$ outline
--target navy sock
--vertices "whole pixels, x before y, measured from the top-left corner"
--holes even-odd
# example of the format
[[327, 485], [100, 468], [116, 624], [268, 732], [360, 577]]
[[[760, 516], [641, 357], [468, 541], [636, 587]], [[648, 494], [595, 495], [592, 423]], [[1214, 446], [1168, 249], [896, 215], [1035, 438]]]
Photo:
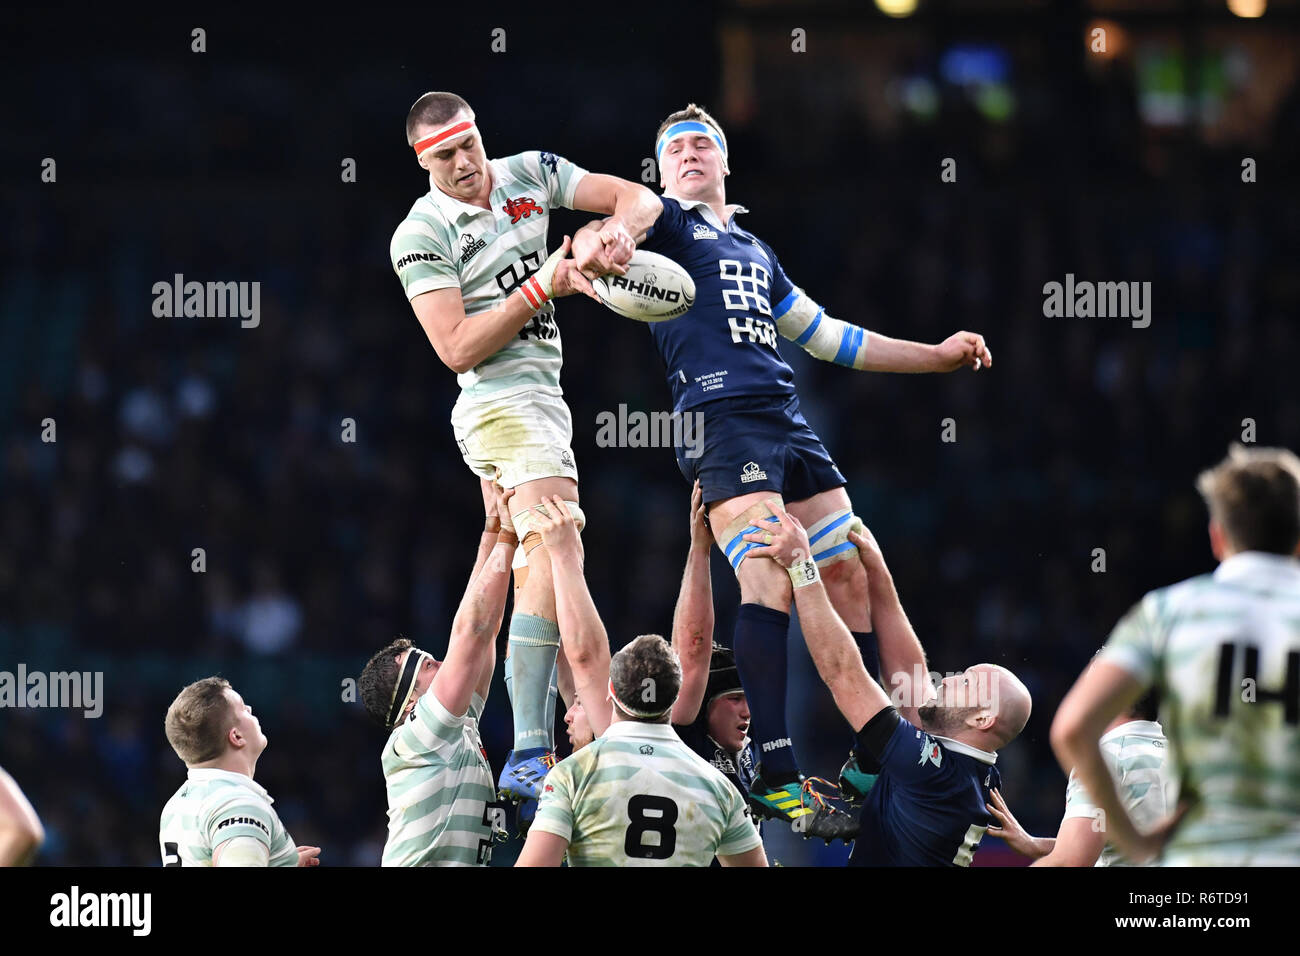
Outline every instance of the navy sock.
[[765, 784], [774, 785], [797, 779], [799, 771], [786, 721], [787, 639], [790, 620], [789, 614], [755, 604], [742, 604], [737, 614], [734, 647], [736, 662], [751, 714], [751, 734], [756, 746]]
[[[860, 652], [866, 669], [871, 678], [879, 683], [880, 675], [878, 648], [878, 642], [873, 632], [850, 632]], [[850, 749], [857, 747], [857, 736], [851, 728], [849, 728], [849, 745]]]
[[878, 651], [878, 645], [876, 637], [873, 632], [850, 632], [861, 654], [864, 664], [869, 675], [878, 682], [880, 681], [880, 669]]

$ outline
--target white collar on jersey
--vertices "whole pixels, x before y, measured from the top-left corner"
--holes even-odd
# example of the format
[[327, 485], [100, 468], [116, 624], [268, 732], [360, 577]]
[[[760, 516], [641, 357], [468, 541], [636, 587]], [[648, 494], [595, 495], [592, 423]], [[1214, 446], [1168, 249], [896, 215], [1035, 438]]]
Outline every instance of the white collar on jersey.
[[1239, 581], [1262, 576], [1300, 578], [1300, 561], [1291, 556], [1252, 551], [1246, 551], [1235, 554], [1221, 562], [1213, 573], [1215, 579], [1219, 581]]
[[930, 735], [936, 740], [943, 742], [945, 748], [971, 757], [991, 766], [996, 764], [998, 753], [985, 751], [965, 744], [953, 739], [937, 735]]
[[252, 778], [244, 774], [215, 768], [189, 768], [188, 773], [188, 779], [197, 781], [212, 780], [225, 780], [245, 786], [266, 799], [269, 803], [274, 801], [265, 789]]
[[1101, 742], [1106, 742], [1113, 739], [1126, 736], [1140, 736], [1164, 739], [1163, 729], [1157, 721], [1133, 720], [1116, 727], [1102, 736]]
[[[430, 191], [426, 196], [450, 222], [455, 222], [463, 218], [477, 216], [494, 211], [467, 203], [444, 193], [438, 188], [431, 173], [429, 179]], [[515, 182], [515, 177], [511, 175], [505, 162], [501, 160], [489, 160], [488, 165], [491, 171], [492, 179], [490, 194], [503, 186]]]
[[749, 213], [748, 209], [738, 204], [730, 204], [724, 207], [727, 220], [726, 224], [720, 223], [710, 206], [702, 200], [694, 200], [682, 199], [665, 193], [664, 197], [676, 201], [682, 209], [689, 210], [698, 207], [703, 207], [700, 211], [707, 221], [716, 228], [725, 231], [734, 217], [738, 213]]
[[630, 720], [612, 721], [601, 737], [607, 738], [620, 737], [644, 737], [653, 739], [672, 740], [680, 740], [670, 723], [654, 723]]

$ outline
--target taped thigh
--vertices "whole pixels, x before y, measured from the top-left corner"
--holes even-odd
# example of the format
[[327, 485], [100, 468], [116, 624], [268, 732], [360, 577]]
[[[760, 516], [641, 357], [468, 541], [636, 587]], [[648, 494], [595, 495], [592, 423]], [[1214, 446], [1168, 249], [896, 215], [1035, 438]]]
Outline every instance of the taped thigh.
[[[725, 542], [721, 549], [737, 575], [741, 564], [752, 549], [764, 546], [759, 543], [744, 540], [744, 535], [766, 529], [766, 522], [775, 522], [779, 519], [771, 513], [766, 500], [753, 505], [727, 525], [719, 539]], [[779, 497], [767, 500], [780, 502]]]
[[864, 523], [849, 509], [842, 509], [830, 513], [807, 529], [813, 559], [818, 566], [822, 567], [844, 560], [858, 558], [857, 548], [848, 538], [851, 531], [864, 531]]

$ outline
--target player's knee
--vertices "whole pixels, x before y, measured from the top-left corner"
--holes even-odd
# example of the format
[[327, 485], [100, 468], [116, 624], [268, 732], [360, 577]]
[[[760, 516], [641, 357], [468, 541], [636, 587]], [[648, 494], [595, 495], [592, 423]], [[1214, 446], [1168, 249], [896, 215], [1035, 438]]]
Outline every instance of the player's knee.
[[856, 559], [856, 550], [852, 556], [853, 560], [841, 560], [830, 563], [820, 568], [821, 578], [828, 592], [833, 599], [840, 598], [858, 603], [865, 603], [867, 599], [867, 575], [860, 561]]

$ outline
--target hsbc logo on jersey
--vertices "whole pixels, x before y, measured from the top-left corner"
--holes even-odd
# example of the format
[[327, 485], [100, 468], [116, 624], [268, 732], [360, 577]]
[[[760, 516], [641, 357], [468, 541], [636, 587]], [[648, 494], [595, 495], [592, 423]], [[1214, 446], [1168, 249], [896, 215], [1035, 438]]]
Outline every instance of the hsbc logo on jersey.
[[923, 765], [928, 761], [936, 767], [941, 766], [942, 755], [942, 751], [938, 744], [930, 737], [926, 735], [923, 740], [920, 757], [917, 765]]
[[511, 217], [511, 224], [517, 224], [521, 218], [528, 218], [534, 213], [543, 214], [544, 210], [532, 197], [522, 197], [517, 199], [508, 199], [502, 208], [503, 212]]

